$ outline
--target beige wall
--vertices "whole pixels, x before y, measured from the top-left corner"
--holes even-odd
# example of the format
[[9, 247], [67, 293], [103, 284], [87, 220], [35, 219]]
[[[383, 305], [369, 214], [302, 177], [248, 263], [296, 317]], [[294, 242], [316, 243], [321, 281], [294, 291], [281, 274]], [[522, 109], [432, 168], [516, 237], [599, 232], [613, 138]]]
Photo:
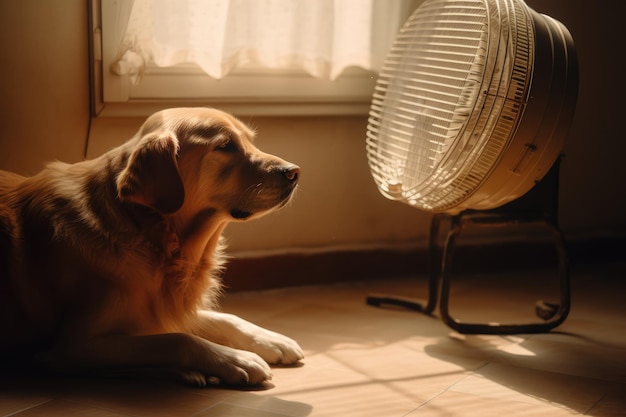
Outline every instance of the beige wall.
[[6, 169], [25, 174], [32, 174], [40, 170], [44, 162], [56, 159], [68, 161], [77, 161], [83, 157], [89, 118], [87, 24], [87, 3], [83, 0], [30, 0], [24, 1], [0, 0], [0, 169]]
[[[290, 206], [263, 219], [230, 227], [227, 231], [234, 251], [346, 246], [424, 243], [428, 230], [430, 215], [399, 203], [388, 201], [379, 195], [369, 175], [364, 150], [366, 116], [358, 117], [319, 117], [251, 118], [259, 133], [258, 145], [266, 151], [278, 154], [303, 168], [302, 183], [295, 202]], [[0, 127], [0, 168], [26, 173], [35, 172], [45, 160], [58, 159], [74, 161], [80, 158], [86, 145], [88, 104], [88, 77], [86, 50], [86, 7], [84, 1], [0, 0], [0, 38], [3, 63], [0, 67], [0, 107], [3, 117]], [[579, 102], [571, 134], [565, 148], [561, 186], [561, 224], [569, 236], [611, 233], [626, 234], [626, 200], [623, 196], [626, 182], [622, 159], [626, 151], [620, 101], [626, 90], [620, 78], [622, 71], [615, 61], [615, 54], [622, 51], [623, 25], [616, 7], [625, 8], [621, 3], [610, 4], [613, 11], [608, 11], [605, 3], [576, 0], [528, 0], [531, 6], [562, 21], [570, 28], [577, 44], [581, 71]], [[95, 155], [131, 136], [141, 123], [141, 119], [95, 119], [91, 128], [90, 155]]]

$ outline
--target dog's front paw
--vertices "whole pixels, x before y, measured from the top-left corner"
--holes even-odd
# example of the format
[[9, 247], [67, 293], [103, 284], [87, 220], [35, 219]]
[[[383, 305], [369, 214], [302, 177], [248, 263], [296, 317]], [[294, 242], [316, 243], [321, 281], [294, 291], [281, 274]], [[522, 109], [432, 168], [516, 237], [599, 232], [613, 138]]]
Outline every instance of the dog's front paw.
[[232, 353], [228, 355], [227, 362], [224, 364], [227, 372], [219, 378], [224, 382], [231, 385], [259, 385], [270, 380], [272, 376], [271, 370], [265, 360], [256, 353], [236, 349], [232, 349]]
[[178, 372], [178, 375], [183, 382], [189, 385], [202, 388], [211, 385], [216, 385], [219, 383], [219, 379], [216, 377], [209, 377], [203, 373], [199, 371], [191, 370], [183, 370]]
[[[233, 349], [225, 346], [218, 346], [212, 354], [211, 360], [214, 364], [212, 367], [214, 372], [209, 372], [209, 375], [216, 377], [223, 383], [229, 385], [259, 385], [272, 379], [272, 371], [265, 360], [255, 353], [237, 349]], [[207, 381], [211, 381], [210, 377]]]
[[179, 372], [180, 378], [185, 382], [192, 385], [202, 387], [220, 383], [233, 386], [252, 385], [260, 385], [272, 379], [271, 370], [265, 360], [255, 353], [214, 344], [207, 341], [208, 348], [203, 357], [197, 359], [197, 364], [191, 368]]
[[258, 327], [252, 336], [251, 345], [249, 350], [257, 354], [270, 364], [285, 365], [292, 365], [304, 358], [303, 351], [296, 341], [284, 335]]
[[303, 352], [297, 342], [286, 336], [251, 323], [235, 315], [204, 310], [199, 312], [200, 324], [197, 333], [207, 340], [212, 340], [234, 348], [256, 353], [269, 364], [292, 365], [304, 358]]

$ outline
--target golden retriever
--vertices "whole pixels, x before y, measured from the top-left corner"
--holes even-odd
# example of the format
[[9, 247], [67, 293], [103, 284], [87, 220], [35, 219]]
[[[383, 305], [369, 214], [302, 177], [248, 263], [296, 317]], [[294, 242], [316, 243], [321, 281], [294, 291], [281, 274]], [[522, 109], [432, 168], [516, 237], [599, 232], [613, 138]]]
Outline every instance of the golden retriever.
[[218, 110], [205, 108], [176, 108], [160, 111], [149, 117], [131, 140], [97, 158], [73, 164], [56, 162], [47, 165], [40, 173], [28, 178], [0, 170], [0, 356], [10, 361], [22, 355], [32, 355], [36, 362], [53, 371], [99, 373], [153, 371], [176, 374], [184, 381], [201, 387], [218, 379], [222, 384], [261, 384], [271, 378], [270, 364], [295, 364], [303, 358], [302, 350], [294, 340], [214, 309], [219, 287], [219, 273], [223, 262], [221, 233], [229, 222], [257, 218], [290, 201], [299, 180], [300, 167], [260, 151], [251, 142], [255, 133], [235, 117]]

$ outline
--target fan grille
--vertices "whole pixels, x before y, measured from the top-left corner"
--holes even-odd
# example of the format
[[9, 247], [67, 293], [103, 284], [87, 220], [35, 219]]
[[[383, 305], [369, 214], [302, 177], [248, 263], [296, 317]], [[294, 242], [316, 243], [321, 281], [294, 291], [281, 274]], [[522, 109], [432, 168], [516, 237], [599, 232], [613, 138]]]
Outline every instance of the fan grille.
[[468, 0], [464, 1], [431, 0], [419, 7], [403, 27], [388, 55], [380, 74], [373, 97], [367, 132], [367, 154], [372, 174], [381, 192], [389, 198], [403, 201], [428, 211], [446, 211], [458, 206], [475, 191], [493, 169], [516, 128], [527, 97], [532, 68], [533, 25], [526, 8], [517, 1]]

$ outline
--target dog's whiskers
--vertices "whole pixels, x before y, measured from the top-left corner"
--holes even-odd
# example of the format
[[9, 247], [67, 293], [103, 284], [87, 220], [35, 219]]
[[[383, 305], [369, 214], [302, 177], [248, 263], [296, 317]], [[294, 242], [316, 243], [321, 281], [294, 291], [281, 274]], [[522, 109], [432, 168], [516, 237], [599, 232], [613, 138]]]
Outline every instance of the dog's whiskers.
[[244, 207], [248, 206], [254, 199], [260, 195], [264, 188], [263, 189], [264, 182], [258, 182], [260, 183], [253, 184], [247, 187], [241, 194], [237, 201], [237, 205]]

